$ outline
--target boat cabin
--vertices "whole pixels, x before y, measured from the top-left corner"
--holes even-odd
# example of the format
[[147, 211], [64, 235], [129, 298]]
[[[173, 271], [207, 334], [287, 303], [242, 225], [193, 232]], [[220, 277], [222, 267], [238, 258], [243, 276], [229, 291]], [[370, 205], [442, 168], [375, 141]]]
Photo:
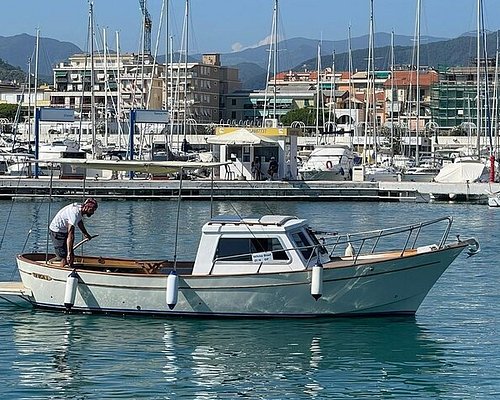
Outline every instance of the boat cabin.
[[280, 272], [304, 270], [318, 263], [318, 251], [321, 262], [329, 261], [328, 253], [308, 227], [306, 220], [291, 216], [266, 215], [259, 218], [220, 217], [213, 219], [204, 225], [192, 275], [225, 275]]

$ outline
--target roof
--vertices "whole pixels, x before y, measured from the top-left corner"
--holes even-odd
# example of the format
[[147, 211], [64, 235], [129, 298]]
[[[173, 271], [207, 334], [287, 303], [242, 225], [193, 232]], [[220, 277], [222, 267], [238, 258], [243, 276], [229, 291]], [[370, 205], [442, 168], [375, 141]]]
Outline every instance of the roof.
[[[413, 85], [411, 86], [416, 86], [416, 81], [417, 76], [416, 71], [393, 71], [394, 82], [394, 86], [403, 87]], [[439, 80], [437, 72], [432, 70], [425, 71], [420, 71], [419, 76], [419, 85], [422, 87], [428, 87], [435, 83]], [[385, 87], [390, 87], [392, 82], [390, 76], [384, 84]]]
[[275, 145], [278, 143], [273, 139], [257, 134], [243, 128], [241, 128], [229, 133], [226, 133], [214, 136], [209, 136], [207, 139], [207, 143], [211, 144], [226, 145], [261, 145], [265, 144], [270, 145]]

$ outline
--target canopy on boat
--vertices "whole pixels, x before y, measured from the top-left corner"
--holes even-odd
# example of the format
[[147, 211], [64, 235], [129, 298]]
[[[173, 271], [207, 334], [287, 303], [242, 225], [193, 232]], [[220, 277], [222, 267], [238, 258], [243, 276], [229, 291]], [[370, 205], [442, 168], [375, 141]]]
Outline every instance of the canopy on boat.
[[271, 145], [277, 145], [276, 141], [268, 137], [263, 136], [252, 132], [246, 129], [242, 128], [232, 132], [220, 135], [215, 136], [211, 136], [207, 138], [207, 143], [211, 144], [228, 145]]
[[130, 171], [152, 173], [171, 173], [179, 171], [181, 169], [190, 169], [213, 168], [232, 163], [230, 162], [200, 162], [178, 161], [144, 161], [114, 160], [93, 160], [64, 158], [62, 159], [58, 159], [50, 160], [50, 163], [57, 164], [65, 164], [87, 168], [108, 170], [117, 171]]
[[462, 183], [471, 182], [469, 183], [480, 181], [482, 177], [486, 172], [485, 169], [485, 165], [479, 162], [459, 162], [445, 165], [440, 171], [438, 175], [434, 179], [435, 181], [441, 183]]

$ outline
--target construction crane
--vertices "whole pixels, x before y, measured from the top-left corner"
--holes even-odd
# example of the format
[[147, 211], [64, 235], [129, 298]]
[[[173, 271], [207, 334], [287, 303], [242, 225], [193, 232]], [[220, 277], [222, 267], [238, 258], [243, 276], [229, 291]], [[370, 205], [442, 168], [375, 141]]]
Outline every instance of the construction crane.
[[139, 0], [140, 5], [143, 16], [143, 21], [144, 37], [143, 48], [144, 54], [151, 54], [151, 38], [152, 24], [152, 20], [146, 6], [146, 0]]

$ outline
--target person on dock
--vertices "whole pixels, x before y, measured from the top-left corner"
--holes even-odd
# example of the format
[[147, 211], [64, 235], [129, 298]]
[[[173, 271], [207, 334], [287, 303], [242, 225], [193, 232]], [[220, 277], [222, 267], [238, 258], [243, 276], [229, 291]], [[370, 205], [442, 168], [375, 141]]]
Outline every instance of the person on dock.
[[261, 164], [259, 156], [258, 158], [257, 156], [253, 162], [252, 161], [251, 168], [252, 176], [254, 180], [258, 180], [259, 181], [262, 179], [261, 174]]
[[271, 159], [268, 168], [268, 175], [270, 176], [270, 180], [272, 180], [274, 179], [274, 175], [278, 173], [278, 164], [275, 157], [271, 157]]
[[70, 204], [62, 208], [55, 216], [49, 226], [50, 235], [54, 246], [56, 256], [56, 260], [60, 260], [62, 268], [66, 266], [71, 267], [74, 261], [74, 253], [73, 249], [74, 245], [75, 229], [75, 225], [79, 228], [86, 239], [90, 240], [92, 237], [85, 228], [82, 218], [84, 216], [91, 217], [98, 207], [97, 201], [93, 198], [88, 198], [81, 204], [76, 203]]

